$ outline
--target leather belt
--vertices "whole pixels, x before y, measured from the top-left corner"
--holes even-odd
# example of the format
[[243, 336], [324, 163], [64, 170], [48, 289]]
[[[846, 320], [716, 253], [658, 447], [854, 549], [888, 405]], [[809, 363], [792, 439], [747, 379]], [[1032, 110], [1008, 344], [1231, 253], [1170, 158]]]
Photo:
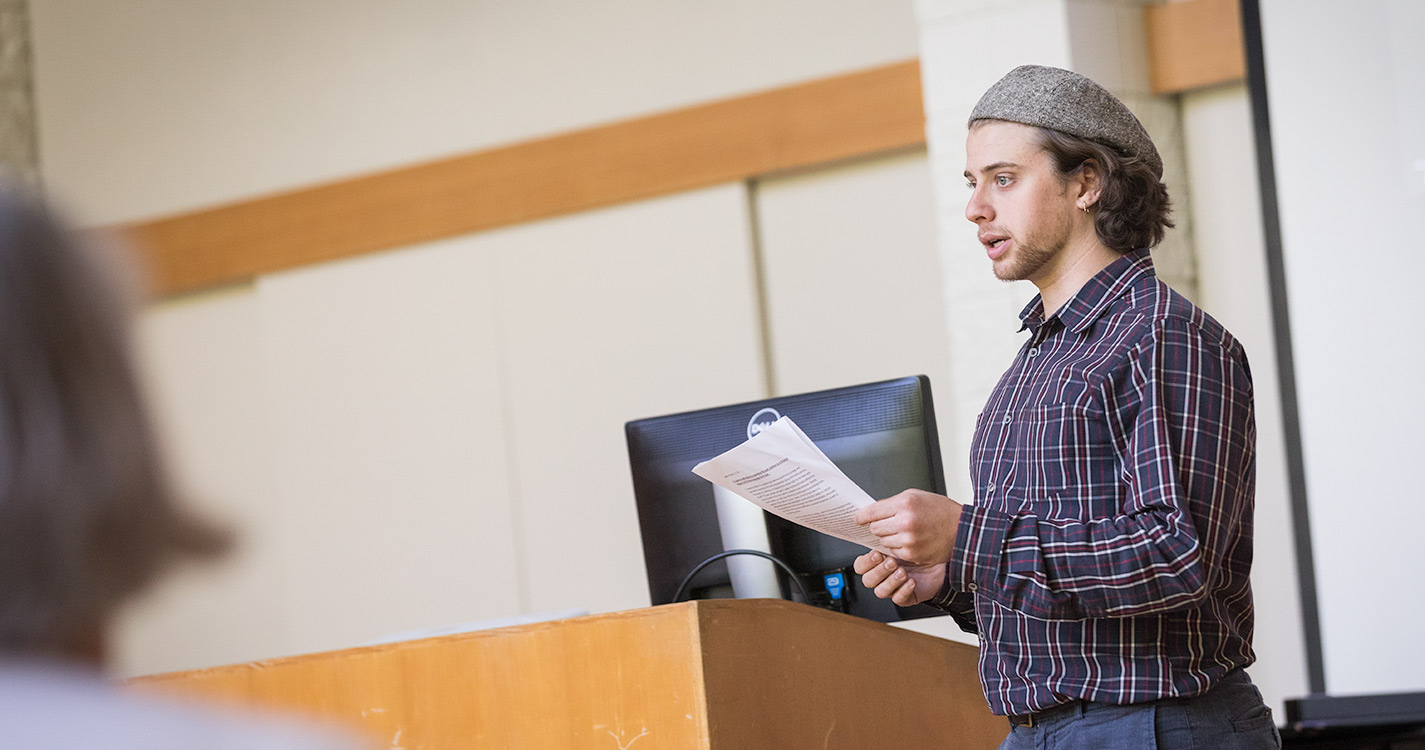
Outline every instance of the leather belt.
[[1051, 707], [1040, 711], [1023, 714], [1009, 714], [1007, 718], [1012, 728], [1017, 727], [1033, 728], [1055, 715], [1070, 709], [1079, 704], [1079, 700]]

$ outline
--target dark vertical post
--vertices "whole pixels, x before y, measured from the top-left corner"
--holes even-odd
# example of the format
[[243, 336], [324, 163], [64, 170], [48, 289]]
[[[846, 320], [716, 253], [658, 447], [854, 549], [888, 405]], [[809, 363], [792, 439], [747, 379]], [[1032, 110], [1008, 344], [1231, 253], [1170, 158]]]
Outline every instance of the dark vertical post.
[[1282, 403], [1282, 413], [1299, 584], [1309, 689], [1314, 695], [1326, 692], [1320, 622], [1303, 455], [1280, 221], [1268, 104], [1259, 0], [1240, 0], [1248, 83], [1253, 119], [1269, 284], [1273, 313], [1273, 325]]

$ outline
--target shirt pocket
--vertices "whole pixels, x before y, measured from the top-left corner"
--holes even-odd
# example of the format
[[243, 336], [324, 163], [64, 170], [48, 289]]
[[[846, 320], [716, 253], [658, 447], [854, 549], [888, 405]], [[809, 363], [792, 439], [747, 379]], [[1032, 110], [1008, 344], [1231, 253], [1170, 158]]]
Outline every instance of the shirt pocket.
[[1117, 497], [1117, 455], [1109, 436], [1106, 421], [1098, 411], [1079, 403], [1053, 403], [1025, 409], [1015, 423], [1011, 444], [1014, 455], [1014, 486], [1006, 489], [1017, 499], [1020, 508], [1041, 518], [1086, 519], [1110, 514]]

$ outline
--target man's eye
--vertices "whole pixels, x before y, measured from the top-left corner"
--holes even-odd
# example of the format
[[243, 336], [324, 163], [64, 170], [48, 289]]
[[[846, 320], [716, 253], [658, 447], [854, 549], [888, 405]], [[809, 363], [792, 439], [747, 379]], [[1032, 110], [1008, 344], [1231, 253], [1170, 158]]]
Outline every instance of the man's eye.
[[995, 178], [997, 186], [1004, 187], [1010, 185], [1010, 177], [1006, 175], [1000, 175]]
[[967, 188], [971, 189], [972, 190], [976, 187], [976, 183], [972, 181], [967, 181], [965, 184]]

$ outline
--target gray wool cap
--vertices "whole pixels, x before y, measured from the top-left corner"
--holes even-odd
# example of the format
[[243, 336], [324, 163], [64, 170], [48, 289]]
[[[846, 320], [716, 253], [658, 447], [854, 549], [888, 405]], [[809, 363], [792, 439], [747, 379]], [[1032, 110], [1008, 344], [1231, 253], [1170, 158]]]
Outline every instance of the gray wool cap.
[[1001, 120], [1051, 129], [1109, 146], [1123, 153], [1143, 158], [1158, 177], [1162, 176], [1163, 165], [1159, 153], [1141, 123], [1125, 105], [1105, 89], [1087, 77], [1067, 70], [1026, 64], [1012, 70], [985, 92], [972, 111], [969, 122], [986, 119]]

